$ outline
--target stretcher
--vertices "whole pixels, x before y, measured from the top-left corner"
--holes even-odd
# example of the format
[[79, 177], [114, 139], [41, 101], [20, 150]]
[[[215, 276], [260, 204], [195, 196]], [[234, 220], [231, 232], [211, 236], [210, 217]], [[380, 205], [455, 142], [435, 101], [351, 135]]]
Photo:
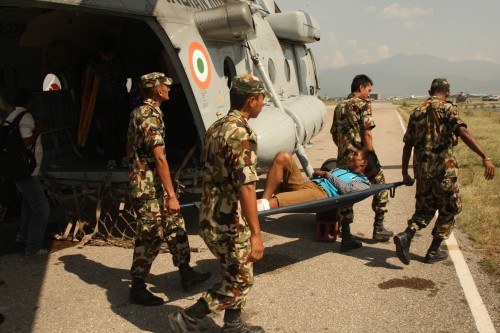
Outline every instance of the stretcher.
[[[389, 190], [390, 197], [394, 199], [396, 187], [413, 184], [414, 180], [412, 179], [406, 182], [402, 181], [385, 184], [372, 184], [369, 189], [353, 192], [339, 196], [299, 204], [261, 211], [257, 212], [259, 217], [264, 217], [277, 214], [292, 213], [316, 213], [316, 240], [321, 241], [335, 241], [339, 230], [339, 224], [336, 217], [336, 209], [341, 207], [353, 205], [383, 190]], [[199, 208], [199, 202], [185, 204], [180, 207], [185, 208], [194, 206]]]
[[369, 197], [383, 190], [389, 190], [392, 199], [395, 195], [395, 189], [400, 186], [410, 184], [403, 181], [385, 184], [372, 184], [369, 189], [364, 190], [341, 195], [342, 196], [328, 198], [294, 205], [292, 206], [279, 207], [274, 209], [259, 211], [258, 216], [262, 217], [272, 215], [286, 213], [319, 213], [339, 208], [345, 206], [352, 205]]
[[415, 180], [411, 180], [407, 182], [403, 181], [385, 184], [373, 184], [369, 189], [353, 192], [336, 197], [313, 201], [290, 206], [280, 207], [274, 209], [259, 211], [257, 216], [262, 217], [278, 214], [289, 213], [316, 213], [316, 240], [333, 242], [336, 241], [339, 230], [339, 223], [337, 219], [336, 209], [341, 207], [353, 205], [358, 202], [363, 200], [383, 190], [389, 190], [391, 199], [395, 196], [395, 191], [397, 187], [404, 185], [411, 185]]

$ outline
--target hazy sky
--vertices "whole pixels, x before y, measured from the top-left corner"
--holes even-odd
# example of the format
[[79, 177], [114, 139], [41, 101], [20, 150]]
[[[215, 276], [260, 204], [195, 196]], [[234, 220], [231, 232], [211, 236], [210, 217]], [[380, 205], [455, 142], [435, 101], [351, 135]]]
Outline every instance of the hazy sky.
[[413, 0], [388, 1], [384, 0], [275, 0], [282, 11], [302, 10], [312, 15], [321, 27], [321, 41], [311, 44], [318, 68], [339, 67], [355, 63], [371, 63], [398, 54], [427, 54], [453, 61], [472, 59], [500, 63], [500, 0]]

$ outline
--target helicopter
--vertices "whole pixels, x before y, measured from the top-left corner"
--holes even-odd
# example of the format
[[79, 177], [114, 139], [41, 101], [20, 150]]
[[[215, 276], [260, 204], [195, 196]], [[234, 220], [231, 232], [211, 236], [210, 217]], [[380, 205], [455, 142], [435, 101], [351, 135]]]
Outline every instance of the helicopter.
[[[305, 151], [310, 141], [324, 126], [327, 108], [318, 97], [320, 86], [314, 58], [309, 45], [320, 40], [320, 27], [313, 17], [302, 11], [282, 12], [273, 0], [132, 0], [110, 1], [75, 0], [4, 0], [0, 3], [0, 40], [2, 47], [0, 54], [0, 94], [21, 87], [31, 90], [35, 99], [35, 113], [44, 118], [45, 128], [41, 135], [45, 155], [40, 169], [44, 177], [52, 181], [73, 185], [98, 186], [104, 177], [113, 184], [126, 184], [128, 180], [128, 168], [106, 170], [98, 153], [99, 144], [91, 145], [92, 131], [82, 134], [83, 105], [89, 104], [84, 88], [88, 83], [85, 76], [86, 62], [96, 50], [97, 42], [102, 35], [113, 36], [117, 51], [131, 67], [127, 88], [132, 92], [134, 80], [143, 74], [155, 71], [162, 72], [173, 79], [169, 101], [161, 105], [165, 116], [167, 156], [171, 169], [184, 185], [196, 187], [201, 170], [199, 147], [206, 129], [229, 110], [229, 91], [232, 77], [248, 72], [259, 77], [271, 94], [258, 118], [250, 120], [250, 125], [258, 135], [258, 172], [265, 172], [279, 150], [296, 154], [306, 174], [311, 175], [313, 170]], [[10, 107], [0, 100], [0, 109]]]

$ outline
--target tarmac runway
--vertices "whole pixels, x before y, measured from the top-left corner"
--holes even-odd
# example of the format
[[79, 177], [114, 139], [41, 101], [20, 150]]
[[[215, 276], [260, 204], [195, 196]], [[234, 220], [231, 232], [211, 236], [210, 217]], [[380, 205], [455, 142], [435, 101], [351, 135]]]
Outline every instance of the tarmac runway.
[[[487, 316], [479, 321], [491, 320], [491, 326], [478, 324], [462, 286], [452, 259], [430, 265], [422, 262], [431, 240], [431, 228], [419, 232], [411, 248], [411, 263], [408, 267], [398, 261], [393, 242], [377, 243], [372, 241], [373, 212], [371, 208], [371, 198], [355, 205], [355, 221], [352, 227], [353, 234], [363, 241], [363, 248], [345, 253], [339, 253], [339, 242], [315, 242], [315, 216], [311, 214], [285, 214], [261, 218], [261, 225], [266, 248], [264, 258], [255, 265], [255, 283], [244, 312], [244, 320], [249, 324], [263, 326], [268, 333], [367, 332], [494, 332], [500, 328], [499, 297], [494, 284], [478, 267], [479, 258], [463, 234], [454, 232], [480, 295], [480, 304], [474, 302], [473, 309], [484, 303]], [[17, 253], [0, 256], [0, 311], [6, 318], [0, 326], [0, 332], [171, 332], [166, 315], [195, 303], [203, 291], [219, 279], [218, 264], [197, 234], [197, 211], [190, 209], [184, 212], [192, 246], [200, 250], [191, 254], [194, 269], [213, 272], [212, 278], [189, 293], [181, 291], [179, 274], [173, 265], [169, 254], [160, 254], [154, 263], [148, 283], [152, 292], [166, 300], [165, 306], [144, 307], [128, 303], [129, 270], [132, 256], [132, 249], [91, 246], [65, 248], [44, 258], [25, 260]], [[383, 166], [387, 182], [401, 181], [402, 127], [394, 106], [388, 103], [376, 102], [373, 107], [376, 126], [373, 132], [375, 149]], [[390, 202], [385, 226], [396, 233], [403, 230], [414, 209], [414, 187], [403, 186], [396, 189], [396, 195]], [[336, 150], [329, 133], [333, 107], [329, 107], [327, 122], [321, 133], [313, 139], [313, 147], [306, 150], [313, 167], [318, 168], [325, 159], [336, 156]], [[200, 332], [219, 332], [223, 323], [221, 314], [212, 314], [200, 324]]]

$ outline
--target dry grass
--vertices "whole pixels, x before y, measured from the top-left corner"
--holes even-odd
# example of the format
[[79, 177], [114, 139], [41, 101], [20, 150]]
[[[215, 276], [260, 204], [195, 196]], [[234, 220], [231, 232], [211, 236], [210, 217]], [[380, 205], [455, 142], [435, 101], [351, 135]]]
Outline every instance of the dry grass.
[[[475, 137], [483, 148], [489, 155], [495, 163], [496, 169], [495, 179], [488, 181], [484, 179], [484, 169], [481, 158], [471, 150], [461, 141], [455, 149], [455, 153], [460, 167], [459, 183], [463, 201], [463, 210], [457, 217], [457, 227], [466, 232], [469, 237], [477, 245], [477, 249], [484, 254], [483, 267], [498, 281], [500, 277], [500, 173], [499, 165], [500, 157], [500, 112], [490, 108], [490, 111], [484, 111], [479, 106], [471, 108], [470, 104], [468, 109], [461, 108], [460, 115], [467, 125], [469, 130]], [[406, 123], [414, 105], [418, 105], [420, 101], [401, 102], [399, 110]]]

